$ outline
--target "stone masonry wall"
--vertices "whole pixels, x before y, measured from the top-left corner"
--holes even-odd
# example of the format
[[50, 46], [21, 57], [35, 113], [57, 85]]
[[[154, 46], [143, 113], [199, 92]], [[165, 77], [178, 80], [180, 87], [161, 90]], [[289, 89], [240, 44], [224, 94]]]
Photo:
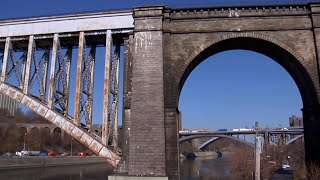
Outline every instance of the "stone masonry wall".
[[165, 138], [164, 115], [164, 99], [163, 74], [163, 53], [162, 49], [163, 45], [161, 27], [162, 29], [162, 13], [163, 7], [152, 7], [148, 8], [135, 8], [134, 11], [135, 22], [134, 37], [134, 46], [132, 72], [132, 88], [131, 111], [131, 135], [129, 145], [129, 175], [162, 176], [166, 176], [165, 159]]

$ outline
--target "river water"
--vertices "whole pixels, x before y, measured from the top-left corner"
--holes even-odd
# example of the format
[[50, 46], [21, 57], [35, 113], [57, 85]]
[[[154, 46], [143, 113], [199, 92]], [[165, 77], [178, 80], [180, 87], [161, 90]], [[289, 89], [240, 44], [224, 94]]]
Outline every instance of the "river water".
[[231, 162], [230, 158], [226, 157], [218, 158], [203, 158], [199, 157], [201, 158], [191, 159], [183, 159], [180, 164], [181, 164], [180, 168], [181, 174], [181, 180], [207, 180], [211, 179], [226, 180], [233, 178], [232, 177], [230, 162]]
[[[111, 167], [104, 164], [92, 164], [90, 165], [84, 165], [68, 166], [54, 167], [34, 168], [30, 168], [10, 170], [0, 170], [0, 179], [7, 180], [35, 180], [39, 179], [50, 180], [64, 179], [69, 180], [106, 180], [108, 175], [112, 175], [113, 171]], [[219, 179], [231, 179], [232, 175], [230, 169], [231, 169], [229, 165], [230, 159], [222, 157], [224, 158], [211, 158], [207, 159], [201, 158], [197, 158], [193, 160], [189, 159], [185, 159], [181, 160], [181, 180], [196, 180]]]

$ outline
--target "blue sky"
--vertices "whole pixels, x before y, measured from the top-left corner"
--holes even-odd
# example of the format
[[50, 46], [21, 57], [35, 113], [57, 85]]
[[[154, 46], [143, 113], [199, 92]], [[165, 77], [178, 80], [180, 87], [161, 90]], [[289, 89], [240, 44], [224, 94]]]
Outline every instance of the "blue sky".
[[294, 115], [301, 116], [302, 100], [298, 89], [295, 83], [287, 71], [276, 62], [268, 57], [255, 52], [243, 50], [233, 50], [219, 53], [210, 57], [199, 65], [191, 74], [184, 85], [180, 98], [180, 109], [183, 113], [183, 123], [184, 127], [208, 127], [212, 129], [249, 127], [253, 126], [257, 120], [261, 126], [266, 127], [289, 126], [289, 116]]
[[52, 1], [36, 0], [1, 0], [1, 7], [0, 19], [15, 19], [23, 17], [32, 17], [48, 15], [65, 14], [83, 12], [100, 11], [111, 10], [130, 9], [134, 6], [153, 5], [165, 4], [171, 7], [200, 7], [213, 6], [236, 5], [265, 4], [275, 4], [279, 3], [284, 4], [297, 4], [306, 3], [310, 1], [320, 1], [318, 0], [280, 0], [282, 1], [274, 0], [118, 0], [114, 1], [110, 0], [56, 0]]
[[[300, 94], [296, 85], [290, 76], [281, 66], [271, 59], [263, 55], [250, 51], [234, 50], [217, 54], [209, 58], [202, 63], [191, 73], [184, 86], [181, 94], [179, 107], [183, 114], [183, 127], [194, 129], [202, 127], [214, 129], [227, 128], [239, 128], [247, 126], [253, 126], [255, 121], [259, 121], [262, 126], [288, 126], [288, 116], [295, 115], [301, 116], [302, 103]], [[258, 0], [199, 0], [195, 1], [177, 0], [120, 0], [116, 1], [98, 0], [59, 0], [51, 1], [29, 0], [1, 0], [1, 8], [0, 19], [16, 19], [26, 17], [33, 17], [50, 15], [65, 14], [111, 10], [130, 9], [134, 6], [161, 4], [165, 4], [171, 7], [187, 7], [195, 6], [200, 7], [211, 6], [261, 4], [269, 4], [280, 3], [284, 4], [293, 3], [305, 3], [309, 0], [284, 0], [280, 1], [270, 0], [266, 0], [262, 1]], [[98, 101], [95, 106], [94, 115], [94, 122], [99, 123], [102, 118], [102, 102]], [[103, 51], [98, 50], [97, 55], [101, 59], [97, 63], [98, 68], [103, 68]], [[98, 90], [102, 88], [98, 85], [95, 91], [95, 96], [100, 98], [103, 93]], [[103, 82], [103, 76], [99, 73], [96, 77], [96, 82]], [[71, 103], [74, 103], [74, 97], [70, 96]], [[76, 52], [73, 57], [76, 59]], [[73, 71], [71, 73], [75, 74], [77, 72]]]

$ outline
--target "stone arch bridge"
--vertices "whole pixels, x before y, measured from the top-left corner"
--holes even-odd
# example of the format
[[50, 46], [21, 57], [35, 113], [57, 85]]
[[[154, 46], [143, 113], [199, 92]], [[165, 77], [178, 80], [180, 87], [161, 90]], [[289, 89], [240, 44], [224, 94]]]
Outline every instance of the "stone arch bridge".
[[[214, 7], [173, 9], [162, 6], [138, 7], [128, 11], [106, 12], [2, 21], [0, 25], [0, 51], [1, 63], [0, 92], [27, 106], [77, 139], [117, 168], [119, 173], [134, 176], [165, 176], [171, 179], [179, 179], [179, 150], [178, 146], [179, 114], [178, 106], [180, 93], [184, 83], [194, 68], [208, 57], [220, 52], [235, 49], [251, 50], [271, 57], [289, 72], [299, 88], [303, 103], [302, 107], [305, 133], [306, 161], [320, 163], [320, 145], [317, 141], [320, 137], [320, 114], [319, 107], [320, 90], [319, 81], [320, 3], [309, 3], [311, 4], [289, 5]], [[104, 104], [102, 136], [97, 136], [92, 130], [92, 108], [95, 68], [96, 47], [105, 47], [105, 57], [103, 98]], [[123, 137], [121, 151], [118, 146], [118, 110], [119, 88], [118, 84], [121, 44], [124, 48]], [[77, 65], [75, 78], [70, 78], [70, 67], [72, 51], [77, 52]], [[75, 93], [74, 115], [69, 113], [69, 93]], [[75, 92], [70, 92], [70, 81], [75, 81]], [[38, 93], [33, 93], [36, 87]]]
[[[26, 133], [30, 133], [32, 130], [33, 129], [41, 130], [42, 129], [48, 129], [49, 134], [53, 133], [55, 131], [60, 128], [53, 124], [35, 123], [15, 123], [15, 126], [18, 128], [24, 128], [26, 131]], [[4, 135], [6, 131], [10, 128], [10, 124], [6, 123], [1, 123], [0, 121], [0, 135]], [[93, 126], [92, 131], [93, 131], [97, 134], [102, 134], [101, 129], [99, 126]], [[61, 133], [62, 135], [66, 132], [62, 131]]]

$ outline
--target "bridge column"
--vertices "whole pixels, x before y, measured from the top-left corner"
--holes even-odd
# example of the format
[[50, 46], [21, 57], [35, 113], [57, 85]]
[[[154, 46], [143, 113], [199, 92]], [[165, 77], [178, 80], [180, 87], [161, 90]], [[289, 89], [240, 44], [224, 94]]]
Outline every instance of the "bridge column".
[[131, 120], [130, 136], [129, 141], [129, 150], [128, 175], [139, 176], [166, 176], [166, 154], [165, 149], [166, 143], [165, 139], [164, 104], [163, 57], [163, 34], [162, 30], [163, 12], [164, 6], [154, 6], [150, 7], [140, 7], [134, 8], [134, 19], [135, 19], [132, 70], [132, 87], [131, 110], [130, 116]]
[[320, 130], [319, 132], [320, 124], [320, 106], [318, 103], [317, 105], [309, 106], [305, 107], [302, 109], [303, 113], [304, 133], [305, 138], [305, 144], [306, 162], [309, 163], [313, 162], [319, 165], [320, 165], [320, 145], [319, 141], [320, 137]]
[[132, 81], [132, 56], [133, 50], [132, 52], [133, 44], [133, 35], [130, 35], [129, 38], [124, 40], [124, 73], [123, 102], [123, 111], [122, 132], [122, 141], [121, 145], [122, 153], [122, 159], [119, 166], [118, 165], [117, 173], [123, 174], [127, 174], [128, 172], [129, 150], [130, 128], [131, 130], [131, 120], [130, 116], [131, 112], [131, 103], [132, 87], [131, 89]]
[[267, 132], [265, 132], [264, 136], [265, 150], [266, 154], [268, 154], [270, 147], [270, 134]]
[[282, 146], [286, 146], [286, 134], [282, 133], [280, 136], [280, 145]]
[[6, 78], [7, 66], [9, 58], [9, 52], [12, 46], [10, 37], [7, 37], [6, 40], [4, 52], [3, 61], [1, 75], [0, 81], [3, 82], [5, 82]]
[[315, 4], [310, 4], [311, 10], [311, 16], [313, 29], [314, 37], [315, 46], [316, 50], [316, 54], [318, 67], [318, 74], [320, 79], [320, 3], [313, 3]]

